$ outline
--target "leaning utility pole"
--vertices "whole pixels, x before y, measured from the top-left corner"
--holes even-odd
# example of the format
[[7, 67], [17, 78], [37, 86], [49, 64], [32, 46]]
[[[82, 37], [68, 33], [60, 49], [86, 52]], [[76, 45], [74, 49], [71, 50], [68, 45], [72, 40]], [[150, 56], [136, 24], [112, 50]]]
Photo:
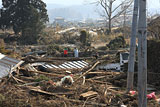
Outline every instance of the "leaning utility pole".
[[139, 13], [138, 30], [138, 107], [147, 107], [147, 96], [146, 98], [147, 94], [147, 31], [146, 14], [146, 0], [139, 0]]
[[135, 56], [136, 44], [136, 40], [137, 26], [138, 9], [138, 0], [134, 0], [134, 7], [133, 12], [132, 25], [132, 29], [130, 43], [130, 51], [129, 58], [128, 69], [127, 84], [127, 92], [129, 92], [133, 87], [134, 73]]

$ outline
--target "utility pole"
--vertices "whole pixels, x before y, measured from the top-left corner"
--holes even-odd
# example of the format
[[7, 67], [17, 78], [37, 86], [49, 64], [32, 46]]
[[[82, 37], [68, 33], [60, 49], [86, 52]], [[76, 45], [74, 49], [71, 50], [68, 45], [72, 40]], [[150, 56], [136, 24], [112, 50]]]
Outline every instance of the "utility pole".
[[147, 94], [147, 31], [146, 14], [146, 0], [139, 0], [139, 13], [138, 30], [138, 107], [147, 107], [147, 96], [146, 98]]
[[138, 0], [134, 0], [134, 7], [133, 12], [132, 25], [132, 29], [130, 43], [130, 51], [129, 58], [128, 69], [127, 84], [127, 92], [128, 92], [133, 88], [134, 74], [135, 57], [136, 43], [137, 26], [138, 9]]

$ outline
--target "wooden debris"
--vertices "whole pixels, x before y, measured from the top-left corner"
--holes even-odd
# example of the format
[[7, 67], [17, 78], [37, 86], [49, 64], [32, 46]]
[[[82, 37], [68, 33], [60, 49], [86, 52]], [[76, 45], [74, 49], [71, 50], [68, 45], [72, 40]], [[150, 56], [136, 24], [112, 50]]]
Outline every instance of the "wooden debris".
[[40, 83], [45, 81], [41, 81], [39, 82], [35, 82], [23, 84], [24, 85], [20, 85], [18, 86], [22, 86], [35, 85]]
[[72, 102], [80, 103], [84, 103], [90, 105], [100, 106], [104, 107], [108, 106], [106, 105], [108, 104], [98, 103], [87, 101], [84, 102], [84, 101], [72, 99], [64, 99], [64, 100]]
[[[72, 99], [68, 99], [65, 97], [61, 97], [63, 100], [76, 103], [82, 104], [86, 103], [84, 104], [95, 106], [96, 106], [100, 107], [98, 106], [103, 107], [107, 107], [107, 104], [102, 103], [98, 103], [89, 101], [84, 101]], [[50, 100], [51, 103], [52, 101], [55, 102], [55, 100]]]
[[106, 72], [90, 72], [87, 74], [102, 74], [109, 75], [113, 75], [120, 74], [120, 72], [110, 72], [112, 71], [108, 72], [104, 71]]
[[91, 68], [84, 73], [78, 78], [75, 80], [75, 82], [81, 78], [82, 77], [86, 75], [87, 74], [97, 66], [100, 62], [98, 60]]
[[80, 99], [85, 99], [89, 97], [92, 97], [98, 94], [98, 93], [93, 91], [89, 91], [85, 93], [83, 93], [80, 95]]
[[42, 74], [50, 76], [63, 77], [66, 75], [60, 74], [49, 73], [38, 71], [29, 71], [27, 72], [32, 72], [40, 74]]
[[90, 79], [86, 79], [86, 81], [88, 81], [97, 83], [102, 84], [106, 84], [106, 82], [95, 80]]
[[107, 77], [105, 76], [98, 76], [100, 77], [95, 77], [89, 79], [101, 79]]
[[68, 95], [75, 94], [73, 92], [63, 93], [53, 93], [45, 91], [42, 90], [36, 87], [28, 86], [26, 87], [28, 88], [32, 91], [44, 94], [53, 96], [60, 97], [57, 95]]
[[17, 78], [13, 76], [12, 77], [18, 84], [18, 81], [22, 83], [26, 83], [26, 82]]
[[85, 79], [86, 80], [85, 76], [83, 76], [83, 80], [82, 85], [86, 84], [85, 83]]

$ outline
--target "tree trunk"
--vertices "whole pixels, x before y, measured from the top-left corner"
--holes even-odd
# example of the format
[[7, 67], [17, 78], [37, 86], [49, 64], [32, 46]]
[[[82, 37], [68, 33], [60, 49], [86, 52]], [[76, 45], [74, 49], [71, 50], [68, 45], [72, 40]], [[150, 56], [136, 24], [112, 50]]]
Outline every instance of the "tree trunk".
[[111, 26], [112, 28], [111, 23], [111, 19], [109, 17], [108, 28], [108, 34], [112, 33], [111, 32]]
[[111, 32], [112, 24], [112, 1], [110, 1], [109, 4], [109, 9], [108, 22], [109, 20], [108, 25], [108, 34], [112, 33]]
[[138, 10], [138, 0], [135, 0], [134, 3], [134, 8], [132, 22], [132, 29], [130, 43], [130, 51], [129, 58], [128, 69], [127, 84], [127, 91], [131, 91], [129, 90], [133, 88], [134, 75], [134, 72], [135, 58], [136, 42], [136, 38], [137, 28], [137, 24]]
[[146, 0], [139, 0], [139, 14], [138, 31], [138, 107], [147, 107], [147, 36], [146, 38], [147, 34], [147, 30], [146, 17]]
[[126, 26], [126, 10], [123, 15], [123, 37], [126, 38], [126, 28], [125, 30]]

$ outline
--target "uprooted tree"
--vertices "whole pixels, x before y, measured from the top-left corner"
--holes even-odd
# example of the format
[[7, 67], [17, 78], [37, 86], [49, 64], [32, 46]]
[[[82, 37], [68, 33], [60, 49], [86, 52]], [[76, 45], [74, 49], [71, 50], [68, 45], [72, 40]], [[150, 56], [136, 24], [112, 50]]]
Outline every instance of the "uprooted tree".
[[2, 6], [0, 13], [0, 25], [1, 29], [3, 29], [12, 28], [16, 35], [17, 34], [22, 33], [22, 40], [25, 40], [25, 42], [23, 43], [28, 44], [28, 43], [32, 44], [36, 43], [36, 39], [37, 40], [40, 33], [44, 27], [45, 23], [48, 21], [48, 17], [46, 8], [46, 4], [41, 0], [2, 0]]
[[[106, 33], [110, 34], [111, 33], [112, 21], [116, 18], [118, 17], [128, 9], [128, 7], [130, 7], [132, 3], [132, 0], [124, 0], [115, 7], [112, 6], [117, 2], [115, 1], [119, 1], [117, 0], [97, 0], [97, 2], [95, 2], [103, 8], [103, 13], [100, 12], [100, 15], [106, 19], [108, 23], [107, 28], [108, 26], [108, 32]], [[124, 6], [123, 9], [120, 7]]]

